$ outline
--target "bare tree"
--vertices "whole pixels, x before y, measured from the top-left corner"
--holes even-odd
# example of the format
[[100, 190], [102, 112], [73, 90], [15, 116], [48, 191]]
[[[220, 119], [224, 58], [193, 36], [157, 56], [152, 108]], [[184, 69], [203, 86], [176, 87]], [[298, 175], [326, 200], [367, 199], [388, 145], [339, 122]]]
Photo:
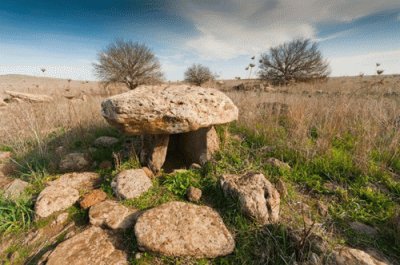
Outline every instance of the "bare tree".
[[108, 47], [98, 54], [98, 63], [94, 63], [95, 74], [102, 80], [106, 86], [119, 83], [125, 84], [131, 90], [142, 84], [148, 84], [160, 82], [163, 78], [159, 61], [150, 49], [146, 45], [131, 41], [117, 40], [109, 45]]
[[267, 80], [275, 84], [286, 84], [290, 81], [309, 81], [307, 80], [326, 78], [329, 74], [329, 64], [322, 56], [317, 44], [309, 39], [298, 39], [291, 41], [270, 49], [269, 53], [265, 53], [261, 55], [259, 75], [261, 79]]
[[185, 72], [184, 74], [185, 78], [185, 81], [195, 85], [200, 86], [207, 81], [215, 79], [215, 77], [212, 73], [209, 68], [200, 64], [194, 64], [188, 68]]

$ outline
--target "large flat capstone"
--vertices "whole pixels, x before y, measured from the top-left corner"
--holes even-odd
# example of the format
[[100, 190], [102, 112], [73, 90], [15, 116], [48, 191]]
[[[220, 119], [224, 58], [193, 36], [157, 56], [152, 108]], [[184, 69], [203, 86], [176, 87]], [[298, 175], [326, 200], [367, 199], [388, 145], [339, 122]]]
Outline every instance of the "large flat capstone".
[[238, 118], [238, 110], [230, 98], [223, 93], [215, 89], [184, 85], [162, 85], [158, 86], [141, 86], [131, 91], [111, 97], [102, 102], [102, 114], [109, 123], [119, 128], [127, 134], [131, 135], [154, 134], [170, 134], [183, 133], [197, 130], [201, 128], [230, 122]]
[[201, 258], [212, 258], [227, 255], [233, 252], [235, 245], [234, 239], [224, 224], [218, 213], [209, 207], [196, 205], [182, 202], [170, 202], [149, 210], [140, 215], [135, 226], [135, 233], [139, 247], [145, 250], [169, 256], [189, 256]]

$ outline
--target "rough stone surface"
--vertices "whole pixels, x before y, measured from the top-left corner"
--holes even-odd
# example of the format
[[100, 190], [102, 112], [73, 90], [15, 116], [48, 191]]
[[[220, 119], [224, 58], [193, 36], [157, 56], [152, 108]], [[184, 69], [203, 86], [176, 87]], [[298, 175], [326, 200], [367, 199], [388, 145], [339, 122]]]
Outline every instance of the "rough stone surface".
[[368, 225], [362, 223], [355, 221], [357, 222], [352, 222], [350, 223], [350, 227], [354, 230], [359, 233], [365, 234], [371, 236], [376, 236], [378, 233], [377, 229]]
[[113, 238], [99, 227], [90, 227], [84, 231], [61, 243], [57, 247], [48, 257], [47, 265], [85, 265], [89, 264], [108, 265], [112, 264], [115, 265], [123, 265], [128, 264], [126, 252], [116, 249], [113, 243]]
[[29, 183], [26, 182], [19, 179], [15, 179], [10, 183], [5, 186], [4, 192], [4, 196], [7, 198], [12, 199], [16, 199], [21, 195], [22, 195], [25, 190], [29, 184]]
[[192, 202], [196, 202], [200, 201], [202, 195], [202, 191], [199, 189], [191, 186], [191, 187], [188, 188], [186, 193], [188, 200]]
[[63, 157], [61, 161], [59, 166], [60, 170], [61, 170], [65, 172], [78, 171], [82, 171], [87, 170], [90, 166], [91, 165], [90, 160], [85, 154], [81, 153], [70, 153]]
[[335, 257], [336, 263], [338, 265], [389, 265], [390, 263], [382, 261], [379, 260], [364, 251], [352, 248], [345, 247], [335, 253]]
[[214, 153], [219, 150], [219, 139], [217, 133], [213, 127], [206, 127], [193, 132], [184, 133], [179, 135], [179, 140], [180, 150], [185, 158], [187, 164], [189, 165], [194, 163], [202, 165], [209, 161]]
[[140, 162], [149, 168], [154, 172], [158, 172], [161, 168], [164, 163], [166, 158], [169, 140], [169, 135], [142, 135], [142, 146], [140, 154]]
[[142, 86], [125, 93], [111, 97], [102, 102], [102, 114], [109, 123], [116, 126], [126, 133], [131, 135], [152, 134], [172, 134], [193, 131], [216, 124], [222, 124], [230, 122], [238, 118], [238, 110], [230, 98], [220, 91], [215, 89], [183, 85], [162, 85], [158, 86]]
[[101, 136], [94, 141], [94, 145], [97, 147], [101, 147], [108, 148], [113, 146], [119, 142], [119, 140], [117, 138], [108, 136]]
[[74, 204], [79, 198], [79, 191], [73, 188], [64, 186], [48, 186], [40, 193], [37, 199], [35, 206], [35, 212], [38, 217], [43, 218], [49, 216], [55, 212], [64, 210], [68, 208]]
[[288, 192], [285, 182], [282, 180], [280, 178], [276, 184], [276, 188], [278, 191], [280, 195], [280, 197], [284, 199], [288, 194]]
[[273, 158], [269, 158], [266, 162], [272, 166], [282, 169], [286, 169], [287, 170], [291, 169], [290, 165], [284, 162], [279, 160], [280, 159]]
[[86, 209], [103, 201], [106, 200], [107, 196], [107, 194], [103, 191], [99, 189], [95, 190], [92, 191], [92, 192], [84, 196], [80, 203], [81, 208]]
[[83, 172], [79, 173], [77, 172], [73, 172], [75, 173], [70, 173], [64, 174], [57, 179], [48, 183], [48, 185], [53, 186], [57, 186], [68, 187], [83, 191], [87, 191], [92, 190], [99, 186], [101, 180], [99, 174], [92, 172]]
[[91, 207], [89, 211], [89, 217], [91, 225], [102, 226], [106, 226], [112, 229], [125, 229], [130, 228], [137, 217], [138, 212], [136, 209], [128, 208], [122, 205], [115, 201], [107, 200]]
[[108, 170], [112, 168], [113, 166], [111, 161], [110, 161], [104, 160], [106, 161], [102, 161], [99, 165], [99, 168], [104, 170]]
[[12, 91], [5, 91], [6, 95], [7, 94], [13, 98], [29, 102], [49, 102], [53, 101], [53, 98], [47, 95], [43, 95], [35, 94], [24, 93]]
[[209, 207], [196, 205], [182, 202], [169, 202], [147, 211], [140, 215], [135, 226], [135, 233], [139, 247], [145, 250], [169, 256], [190, 256], [200, 258], [212, 258], [227, 255], [233, 252], [235, 245], [234, 239], [231, 234], [227, 229], [218, 213]]
[[263, 174], [248, 173], [242, 176], [232, 175], [223, 175], [221, 179], [221, 185], [223, 190], [226, 195], [230, 195], [238, 198], [241, 206], [242, 211], [250, 217], [262, 224], [276, 223], [279, 219], [280, 200], [280, 196], [277, 190], [273, 186], [265, 177]]
[[148, 168], [146, 167], [141, 168], [143, 169], [143, 170], [149, 178], [153, 178], [154, 177], [154, 173]]
[[139, 197], [143, 193], [147, 191], [152, 185], [152, 181], [146, 174], [143, 169], [132, 169], [130, 170], [125, 170], [119, 173], [112, 182], [111, 185], [113, 187], [114, 191], [118, 197], [125, 199], [131, 199]]

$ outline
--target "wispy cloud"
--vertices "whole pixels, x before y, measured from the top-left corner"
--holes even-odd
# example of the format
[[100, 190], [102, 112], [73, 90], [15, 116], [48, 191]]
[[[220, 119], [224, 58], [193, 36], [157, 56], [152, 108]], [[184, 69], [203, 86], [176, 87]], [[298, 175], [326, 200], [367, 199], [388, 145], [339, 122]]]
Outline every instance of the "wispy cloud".
[[263, 51], [272, 46], [297, 37], [304, 37], [322, 41], [338, 38], [350, 33], [349, 31], [339, 32], [326, 37], [317, 37], [316, 28], [319, 23], [344, 23], [374, 13], [400, 7], [398, 0], [385, 0], [381, 1], [369, 0], [355, 0], [351, 1], [343, 0], [332, 1], [328, 0], [317, 1], [313, 0], [296, 1], [288, 0], [254, 0], [242, 1], [232, 0], [222, 1], [217, 4], [213, 1], [200, 1], [190, 0], [185, 2], [178, 8], [182, 15], [187, 19], [192, 22], [198, 34], [184, 42], [186, 47], [203, 58], [211, 60], [229, 59], [244, 55], [249, 55]]

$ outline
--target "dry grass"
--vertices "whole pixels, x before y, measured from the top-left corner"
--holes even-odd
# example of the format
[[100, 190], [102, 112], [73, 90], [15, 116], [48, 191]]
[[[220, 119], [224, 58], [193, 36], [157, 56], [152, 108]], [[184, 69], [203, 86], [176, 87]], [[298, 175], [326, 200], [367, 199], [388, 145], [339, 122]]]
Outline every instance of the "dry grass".
[[[354, 146], [355, 159], [360, 163], [368, 163], [368, 157], [373, 150], [383, 153], [388, 152], [393, 156], [397, 154], [400, 140], [400, 88], [399, 77], [394, 77], [385, 81], [386, 85], [377, 84], [380, 80], [369, 77], [367, 86], [362, 78], [334, 79], [325, 83], [305, 84], [300, 84], [293, 86], [280, 87], [276, 92], [268, 93], [257, 91], [226, 91], [240, 109], [240, 119], [239, 123], [263, 135], [278, 148], [287, 147], [296, 150], [306, 157], [310, 158], [324, 153], [331, 148], [335, 138], [343, 138], [351, 135], [354, 139]], [[343, 84], [342, 90], [334, 87], [338, 83]]]

